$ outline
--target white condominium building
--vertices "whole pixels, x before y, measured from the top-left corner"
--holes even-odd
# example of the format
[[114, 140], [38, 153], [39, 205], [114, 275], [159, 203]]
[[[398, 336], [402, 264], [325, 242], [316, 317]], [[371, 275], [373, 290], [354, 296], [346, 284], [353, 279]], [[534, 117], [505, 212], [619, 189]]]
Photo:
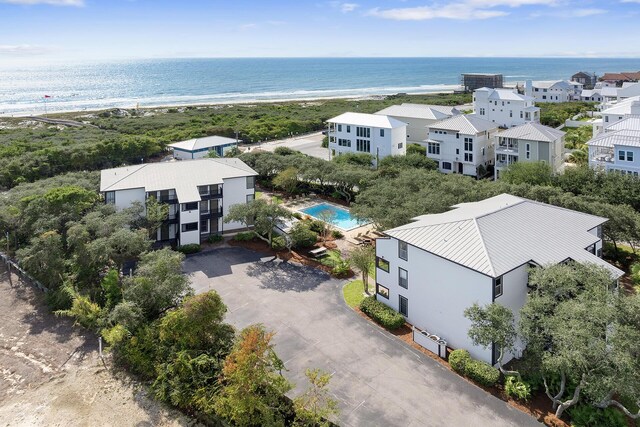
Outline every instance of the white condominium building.
[[534, 97], [518, 94], [515, 90], [505, 89], [496, 89], [482, 88], [474, 91], [473, 98], [474, 113], [482, 118], [490, 121], [494, 123], [499, 127], [507, 128], [530, 122], [539, 122], [540, 118], [540, 108], [536, 107], [534, 101]]

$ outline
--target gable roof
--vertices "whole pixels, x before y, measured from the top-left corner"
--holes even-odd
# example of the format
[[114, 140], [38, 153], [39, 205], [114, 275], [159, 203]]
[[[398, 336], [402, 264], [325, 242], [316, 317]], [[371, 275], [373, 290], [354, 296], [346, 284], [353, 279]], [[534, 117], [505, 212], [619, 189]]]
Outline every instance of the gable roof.
[[627, 98], [602, 111], [602, 115], [628, 115], [632, 114], [632, 107], [637, 107], [640, 103], [640, 95]]
[[573, 89], [573, 86], [583, 86], [583, 84], [578, 82], [563, 80], [553, 80], [549, 81], [532, 81], [532, 87], [543, 88], [550, 88], [556, 86], [564, 87], [566, 89]]
[[601, 78], [601, 80], [608, 81], [621, 81], [640, 80], [640, 71], [636, 72], [629, 72], [609, 73], [605, 73]]
[[579, 262], [591, 262], [607, 268], [616, 277], [623, 275], [622, 271], [584, 249], [600, 240], [597, 236], [588, 232], [607, 221], [606, 219], [505, 194], [497, 196], [477, 202], [454, 205], [453, 210], [443, 213], [416, 217], [414, 222], [386, 231], [388, 235], [453, 262], [491, 277], [498, 277], [528, 262], [533, 262], [539, 265], [556, 264], [569, 258]]
[[513, 127], [498, 133], [497, 136], [509, 138], [522, 139], [536, 141], [553, 142], [561, 138], [565, 135], [565, 132], [546, 126], [536, 122], [529, 122], [524, 124]]
[[391, 117], [375, 114], [371, 114], [348, 112], [327, 120], [328, 123], [345, 124], [378, 128], [396, 128], [406, 126], [406, 123], [402, 122]]
[[494, 89], [485, 87], [475, 90], [478, 91], [489, 92], [488, 97], [489, 100], [499, 100], [528, 101], [532, 101], [536, 100], [532, 97], [520, 94], [510, 89]]
[[223, 184], [224, 179], [258, 175], [255, 171], [239, 159], [233, 158], [205, 158], [194, 160], [142, 164], [102, 170], [101, 175], [100, 188], [101, 192], [131, 189], [144, 188], [146, 192], [174, 189], [180, 203], [192, 202], [201, 200], [197, 186]]
[[588, 146], [613, 148], [615, 146], [623, 146], [640, 147], [640, 129], [636, 130], [630, 129], [619, 129], [621, 130], [608, 131], [593, 138], [586, 143]]
[[385, 115], [399, 117], [415, 118], [420, 119], [439, 120], [447, 118], [460, 113], [455, 107], [431, 105], [423, 104], [403, 103], [404, 104], [391, 106], [377, 112], [374, 114], [381, 115]]
[[489, 130], [497, 129], [498, 125], [485, 119], [483, 119], [473, 114], [469, 114], [465, 115], [458, 115], [430, 124], [429, 129], [435, 128], [436, 129], [451, 130], [463, 134], [472, 135]]
[[236, 139], [219, 136], [207, 136], [209, 137], [196, 138], [184, 141], [173, 143], [167, 146], [172, 148], [187, 151], [195, 151], [201, 149], [212, 148], [212, 147], [228, 145], [237, 143]]
[[640, 115], [628, 115], [628, 116], [608, 126], [605, 126], [605, 131], [607, 132], [619, 130], [635, 130], [640, 131]]
[[622, 88], [618, 88], [617, 92], [617, 96], [623, 98], [627, 98], [640, 95], [640, 83], [625, 83]]

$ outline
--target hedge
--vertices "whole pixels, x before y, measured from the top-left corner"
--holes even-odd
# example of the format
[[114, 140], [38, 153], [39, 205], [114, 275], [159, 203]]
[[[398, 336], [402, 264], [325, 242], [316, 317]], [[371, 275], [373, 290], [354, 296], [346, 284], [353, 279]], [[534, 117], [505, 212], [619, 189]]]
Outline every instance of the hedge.
[[370, 296], [361, 301], [360, 306], [359, 305], [360, 310], [382, 326], [390, 330], [394, 330], [399, 328], [404, 325], [405, 321], [403, 316], [393, 310], [384, 304], [376, 300], [374, 296]]
[[465, 369], [465, 375], [479, 384], [489, 387], [493, 386], [498, 382], [500, 375], [499, 370], [484, 362], [472, 359], [467, 362]]
[[184, 254], [191, 254], [196, 253], [201, 251], [201, 248], [199, 244], [186, 244], [188, 245], [183, 245], [178, 247], [178, 251], [183, 253]]
[[465, 370], [467, 363], [472, 360], [468, 351], [463, 349], [458, 349], [451, 352], [448, 359], [450, 365], [453, 370], [462, 375], [465, 375]]

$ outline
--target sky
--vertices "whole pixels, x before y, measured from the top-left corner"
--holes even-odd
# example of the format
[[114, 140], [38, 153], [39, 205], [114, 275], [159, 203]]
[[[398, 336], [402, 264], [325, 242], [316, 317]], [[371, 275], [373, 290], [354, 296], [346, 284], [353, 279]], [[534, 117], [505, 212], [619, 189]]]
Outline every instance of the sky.
[[640, 57], [640, 0], [350, 0], [346, 1], [264, 0], [0, 0], [0, 65], [25, 62], [84, 61], [149, 58], [222, 57], [584, 57]]

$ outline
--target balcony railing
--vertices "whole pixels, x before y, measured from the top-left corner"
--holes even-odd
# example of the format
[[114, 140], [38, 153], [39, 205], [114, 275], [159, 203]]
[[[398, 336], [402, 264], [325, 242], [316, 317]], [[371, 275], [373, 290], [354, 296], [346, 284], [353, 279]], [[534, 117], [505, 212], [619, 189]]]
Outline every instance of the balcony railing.
[[218, 207], [217, 209], [214, 209], [207, 212], [201, 212], [200, 217], [200, 219], [206, 219], [219, 218], [223, 216], [223, 212], [222, 207]]
[[166, 196], [164, 197], [160, 197], [159, 202], [162, 203], [171, 204], [169, 205], [177, 204], [178, 202], [178, 198], [174, 196]]
[[202, 200], [206, 200], [217, 199], [222, 198], [223, 194], [222, 190], [220, 190], [217, 192], [206, 194], [201, 194], [201, 198]]
[[507, 145], [503, 145], [501, 144], [496, 146], [496, 151], [503, 152], [517, 153], [518, 151], [518, 145], [516, 144], [510, 145], [512, 144]]

